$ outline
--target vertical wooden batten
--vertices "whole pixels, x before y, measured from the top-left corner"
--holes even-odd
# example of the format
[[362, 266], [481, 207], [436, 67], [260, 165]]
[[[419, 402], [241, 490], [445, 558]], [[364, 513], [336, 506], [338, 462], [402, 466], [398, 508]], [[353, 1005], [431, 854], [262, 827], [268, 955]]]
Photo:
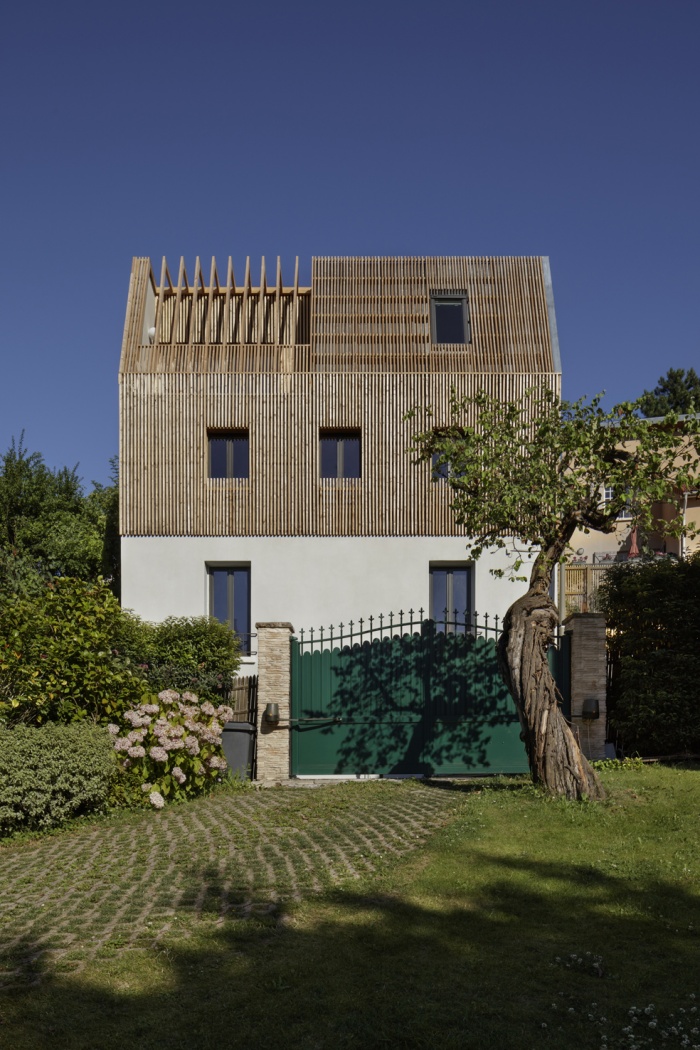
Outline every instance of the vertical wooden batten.
[[[404, 413], [417, 406], [433, 406], [433, 423], [447, 422], [450, 389], [469, 395], [484, 389], [504, 400], [521, 396], [533, 385], [560, 390], [560, 374], [548, 261], [538, 258], [318, 258], [313, 260], [311, 286], [300, 287], [297, 257], [293, 283], [286, 287], [278, 258], [274, 285], [268, 288], [264, 259], [258, 288], [252, 285], [249, 258], [242, 286], [237, 289], [230, 257], [222, 287], [213, 258], [207, 284], [198, 258], [190, 285], [182, 258], [175, 288], [164, 258], [158, 283], [147, 259], [134, 259], [120, 366], [121, 531], [125, 535], [259, 535], [397, 536], [462, 534], [452, 520], [446, 486], [431, 481], [428, 465], [413, 466], [408, 448], [420, 421], [404, 422]], [[208, 479], [207, 430], [247, 428], [250, 436], [250, 479]], [[320, 479], [319, 430], [359, 427], [362, 441], [361, 479]], [[447, 346], [431, 343], [430, 295], [466, 293], [469, 304], [472, 342]], [[142, 327], [147, 294], [155, 314], [153, 342], [146, 343]]]

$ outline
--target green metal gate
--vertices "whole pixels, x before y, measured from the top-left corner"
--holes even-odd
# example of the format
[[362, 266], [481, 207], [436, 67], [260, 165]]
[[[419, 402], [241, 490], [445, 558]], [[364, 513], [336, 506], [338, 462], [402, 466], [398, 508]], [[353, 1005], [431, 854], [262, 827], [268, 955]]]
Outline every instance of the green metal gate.
[[497, 670], [496, 643], [500, 630], [497, 617], [478, 623], [476, 614], [465, 619], [424, 620], [422, 609], [414, 621], [412, 609], [408, 614], [381, 616], [337, 629], [303, 632], [291, 641], [292, 773], [296, 775], [359, 774], [417, 774], [512, 773], [528, 771], [515, 705]]

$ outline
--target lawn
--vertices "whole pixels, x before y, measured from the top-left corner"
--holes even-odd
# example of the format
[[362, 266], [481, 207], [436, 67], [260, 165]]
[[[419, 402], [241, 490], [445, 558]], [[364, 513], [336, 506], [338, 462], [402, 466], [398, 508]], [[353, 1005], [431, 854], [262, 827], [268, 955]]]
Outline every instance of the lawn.
[[154, 813], [121, 814], [45, 837], [11, 842], [0, 849], [0, 942], [6, 946], [0, 962], [0, 1046], [20, 1050], [43, 1047], [99, 1050], [127, 1046], [147, 1050], [227, 1047], [327, 1049], [398, 1048], [530, 1050], [535, 1048], [700, 1047], [700, 1005], [699, 768], [657, 767], [603, 773], [610, 799], [600, 805], [545, 800], [523, 780], [496, 779], [447, 784], [379, 782], [222, 795]]

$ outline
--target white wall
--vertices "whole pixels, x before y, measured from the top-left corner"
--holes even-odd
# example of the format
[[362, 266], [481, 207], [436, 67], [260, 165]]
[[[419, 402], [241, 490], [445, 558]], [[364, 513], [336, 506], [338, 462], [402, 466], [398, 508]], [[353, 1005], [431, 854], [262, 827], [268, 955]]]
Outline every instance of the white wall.
[[[295, 629], [335, 625], [381, 613], [429, 609], [429, 566], [436, 563], [468, 564], [462, 537], [408, 537], [404, 538], [342, 537], [127, 537], [122, 539], [122, 604], [145, 619], [157, 622], [170, 615], [191, 616], [208, 614], [207, 565], [237, 563], [251, 566], [251, 630], [258, 621], [290, 621]], [[501, 551], [481, 557], [474, 565], [472, 607], [482, 614], [503, 616], [510, 604], [522, 593], [526, 585], [492, 577], [489, 568], [505, 568], [508, 560]]]

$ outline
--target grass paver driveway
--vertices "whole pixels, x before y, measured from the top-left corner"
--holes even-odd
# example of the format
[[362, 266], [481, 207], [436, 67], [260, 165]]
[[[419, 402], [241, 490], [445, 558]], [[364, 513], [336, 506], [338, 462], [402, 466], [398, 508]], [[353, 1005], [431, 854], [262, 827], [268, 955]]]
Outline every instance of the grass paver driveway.
[[523, 779], [486, 779], [450, 785], [382, 782], [216, 796], [157, 812], [119, 814], [45, 837], [7, 842], [0, 849], [4, 989], [0, 987], [0, 1047], [15, 1050], [446, 1050], [700, 1050], [700, 768], [689, 766], [605, 770], [605, 803], [570, 803], [545, 797]]
[[159, 944], [176, 921], [180, 932], [203, 915], [223, 919], [226, 915], [247, 916], [271, 914], [279, 905], [368, 873], [413, 849], [449, 817], [460, 799], [452, 792], [385, 781], [304, 789], [253, 791], [220, 794], [163, 810], [116, 815], [109, 819], [30, 841], [11, 842], [0, 849], [0, 986], [31, 980], [48, 965], [60, 964], [62, 971], [80, 972], [104, 947], [123, 949]]

